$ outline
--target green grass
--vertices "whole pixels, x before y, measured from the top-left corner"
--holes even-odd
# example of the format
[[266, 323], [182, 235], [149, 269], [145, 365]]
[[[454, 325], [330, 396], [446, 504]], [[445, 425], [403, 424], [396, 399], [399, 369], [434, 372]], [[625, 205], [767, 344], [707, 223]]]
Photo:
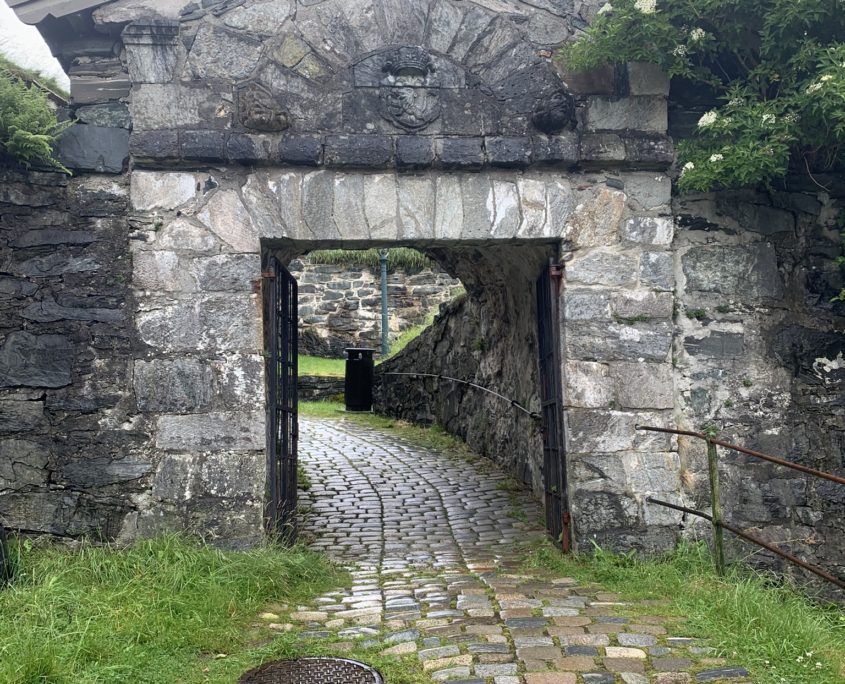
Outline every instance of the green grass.
[[464, 441], [448, 433], [439, 426], [424, 427], [415, 425], [402, 420], [370, 413], [347, 413], [343, 404], [335, 402], [299, 402], [299, 415], [304, 417], [325, 418], [352, 422], [359, 425], [388, 431], [395, 436], [402, 438], [424, 448], [458, 456], [470, 461], [486, 462], [468, 447]]
[[299, 355], [298, 360], [298, 376], [344, 377], [345, 373], [345, 359], [331, 359], [319, 357], [303, 355]]
[[565, 556], [547, 543], [529, 553], [526, 563], [528, 568], [576, 578], [583, 582], [600, 584], [604, 589], [621, 594], [624, 599], [665, 599], [667, 603], [654, 610], [684, 618], [688, 635], [703, 637], [726, 658], [749, 669], [755, 681], [761, 684], [841, 684], [845, 679], [845, 615], [841, 609], [816, 603], [788, 584], [776, 584], [769, 578], [743, 567], [733, 567], [725, 578], [718, 578], [713, 571], [709, 553], [705, 545], [683, 545], [675, 552], [658, 558], [644, 559], [634, 554], [613, 554], [599, 550], [594, 554]]
[[[334, 249], [328, 250], [317, 250], [307, 253], [307, 259], [314, 264], [333, 264], [354, 267], [365, 267], [375, 272], [380, 270], [380, 257], [378, 249], [355, 250]], [[388, 260], [387, 265], [389, 273], [398, 270], [419, 270], [432, 267], [434, 263], [420, 251], [411, 248], [402, 247], [387, 249]]]
[[0, 592], [0, 683], [13, 684], [216, 682], [234, 682], [241, 673], [257, 665], [273, 653], [298, 648], [289, 636], [286, 643], [262, 643], [249, 626], [267, 603], [300, 603], [346, 581], [347, 577], [318, 555], [301, 548], [286, 550], [269, 546], [241, 553], [219, 551], [178, 537], [163, 537], [120, 550], [83, 544], [74, 550], [56, 546], [33, 549], [17, 546], [18, 572], [14, 585]]

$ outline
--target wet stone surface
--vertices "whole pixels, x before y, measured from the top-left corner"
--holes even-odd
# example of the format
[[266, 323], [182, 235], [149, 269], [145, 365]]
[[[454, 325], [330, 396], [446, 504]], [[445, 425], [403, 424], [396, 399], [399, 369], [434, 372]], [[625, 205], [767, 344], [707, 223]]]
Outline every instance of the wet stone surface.
[[[268, 612], [260, 618], [275, 631], [300, 630], [301, 639], [340, 637], [339, 652], [358, 642], [381, 646], [385, 655], [415, 655], [432, 680], [466, 684], [637, 684], [710, 681], [751, 684], [745, 669], [730, 667], [696, 639], [688, 638], [679, 627], [681, 619], [660, 616], [660, 601], [637, 607], [596, 587], [579, 585], [574, 579], [533, 576], [520, 567], [519, 544], [543, 538], [541, 507], [527, 495], [512, 496], [504, 474], [486, 461], [475, 463], [424, 449], [380, 431], [339, 421], [300, 419], [300, 458], [312, 485], [300, 495], [302, 533], [309, 543], [352, 570], [352, 588], [325, 593], [310, 606], [299, 606], [284, 617]], [[619, 616], [636, 608], [636, 617]]]

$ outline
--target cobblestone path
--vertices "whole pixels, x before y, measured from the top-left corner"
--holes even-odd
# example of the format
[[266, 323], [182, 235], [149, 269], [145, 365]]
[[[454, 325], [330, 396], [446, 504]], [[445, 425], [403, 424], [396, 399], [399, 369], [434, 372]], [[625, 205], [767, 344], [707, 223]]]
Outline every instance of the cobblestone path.
[[302, 494], [303, 532], [314, 545], [353, 570], [354, 582], [350, 590], [331, 592], [290, 614], [307, 638], [338, 636], [349, 643], [358, 639], [381, 645], [388, 654], [415, 654], [433, 680], [465, 684], [684, 684], [695, 682], [751, 682], [746, 672], [711, 656], [709, 648], [677, 632], [678, 620], [659, 616], [659, 604], [653, 605], [655, 614], [630, 618], [618, 616], [628, 604], [596, 588], [581, 586], [571, 579], [544, 580], [520, 569], [516, 543], [543, 537], [540, 507], [527, 496], [514, 497], [505, 485], [507, 478], [486, 462], [479, 464], [427, 451], [386, 433], [345, 422], [301, 419], [300, 457], [313, 486]]

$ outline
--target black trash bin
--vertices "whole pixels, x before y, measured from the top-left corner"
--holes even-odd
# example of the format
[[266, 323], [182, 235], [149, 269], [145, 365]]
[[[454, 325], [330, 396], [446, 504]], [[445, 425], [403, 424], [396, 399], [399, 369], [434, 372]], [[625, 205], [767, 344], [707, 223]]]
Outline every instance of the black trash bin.
[[374, 364], [373, 355], [376, 350], [369, 348], [346, 348], [345, 381], [345, 405], [347, 411], [368, 412], [372, 410], [373, 396], [373, 374]]

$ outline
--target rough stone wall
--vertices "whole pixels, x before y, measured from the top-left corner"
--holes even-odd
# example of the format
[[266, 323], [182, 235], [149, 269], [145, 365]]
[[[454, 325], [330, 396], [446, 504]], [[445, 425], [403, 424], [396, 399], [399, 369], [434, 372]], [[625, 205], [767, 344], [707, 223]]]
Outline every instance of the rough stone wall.
[[[677, 197], [673, 205], [680, 226], [675, 243], [675, 266], [678, 277], [675, 354], [678, 391], [677, 419], [684, 428], [699, 429], [708, 424], [716, 426], [727, 441], [842, 475], [845, 465], [845, 304], [830, 302], [843, 285], [842, 270], [833, 263], [842, 246], [834, 221], [843, 204], [842, 179], [830, 179], [831, 192], [726, 193]], [[845, 550], [840, 542], [845, 536], [845, 491], [839, 486], [739, 454], [722, 451], [724, 515], [746, 530], [845, 576]], [[710, 505], [705, 453], [700, 442], [682, 439], [679, 450], [690, 487], [685, 495], [700, 508]], [[770, 564], [776, 561], [762, 552], [758, 561]], [[800, 187], [801, 179], [793, 179], [789, 185]]]
[[118, 535], [125, 516], [136, 508], [135, 496], [148, 487], [151, 463], [146, 427], [136, 420], [132, 387], [133, 305], [127, 222], [127, 189], [124, 177], [86, 176], [70, 179], [56, 173], [20, 173], [0, 170], [0, 519], [11, 528], [72, 537], [87, 536], [110, 539]]
[[[333, 358], [343, 358], [345, 347], [369, 347], [379, 349], [381, 341], [381, 308], [380, 275], [365, 267], [351, 268], [347, 266], [311, 263], [306, 256], [292, 261], [288, 268], [299, 284], [300, 352]], [[459, 289], [460, 283], [439, 269], [424, 268], [409, 272], [403, 269], [388, 274], [389, 336], [392, 343], [406, 330], [424, 323], [429, 314]]]
[[539, 412], [536, 321], [533, 280], [553, 251], [552, 247], [489, 246], [485, 248], [440, 249], [436, 254], [452, 273], [458, 273], [467, 286], [467, 294], [444, 306], [432, 325], [398, 355], [376, 367], [375, 410], [423, 424], [437, 423], [449, 432], [460, 436], [477, 452], [497, 462], [533, 489], [538, 496], [543, 492], [541, 423], [502, 400], [463, 384], [429, 378], [394, 376], [389, 373], [433, 373], [473, 382], [517, 401], [531, 411]]

